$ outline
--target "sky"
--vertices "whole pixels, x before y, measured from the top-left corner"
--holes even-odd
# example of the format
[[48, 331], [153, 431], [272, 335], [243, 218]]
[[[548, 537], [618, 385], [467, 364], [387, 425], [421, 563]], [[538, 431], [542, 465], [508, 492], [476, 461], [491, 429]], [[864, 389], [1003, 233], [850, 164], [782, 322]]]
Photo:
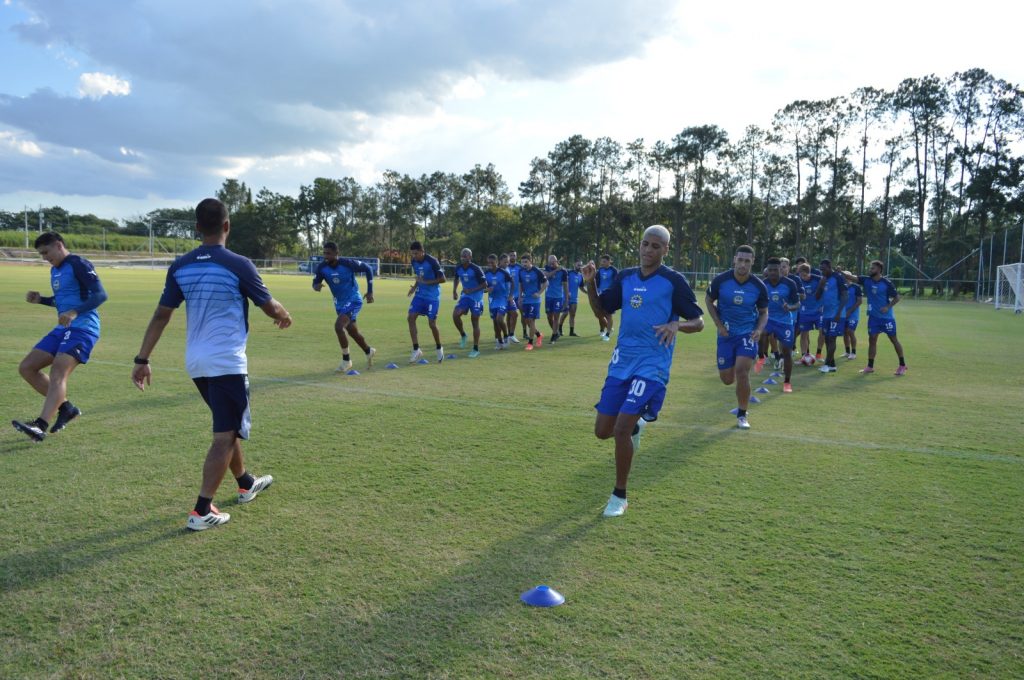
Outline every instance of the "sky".
[[476, 164], [493, 163], [514, 192], [528, 174], [530, 162], [574, 134], [626, 142], [668, 140], [688, 126], [717, 123], [737, 139], [749, 124], [768, 126], [774, 113], [793, 100], [838, 97], [864, 85], [893, 89], [903, 78], [935, 74], [943, 77], [977, 66], [1018, 85], [1024, 82], [1024, 62], [1015, 48], [1024, 11], [1012, 3], [978, 0], [968, 3], [863, 0], [859, 3], [656, 0], [347, 0], [175, 0], [0, 0], [0, 211], [58, 204], [74, 212], [124, 220], [158, 208], [190, 207], [231, 178], [293, 196], [316, 177], [351, 178], [372, 185], [388, 169], [415, 176], [436, 171], [464, 173]]

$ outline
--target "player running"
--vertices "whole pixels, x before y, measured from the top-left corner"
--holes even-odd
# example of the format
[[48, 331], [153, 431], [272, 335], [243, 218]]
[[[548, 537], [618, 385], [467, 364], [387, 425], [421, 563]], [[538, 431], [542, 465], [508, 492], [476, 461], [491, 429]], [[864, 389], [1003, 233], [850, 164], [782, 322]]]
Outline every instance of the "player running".
[[536, 321], [539, 317], [540, 303], [540, 297], [547, 285], [547, 281], [543, 271], [533, 265], [533, 259], [531, 253], [525, 253], [521, 258], [522, 267], [518, 275], [520, 287], [520, 296], [517, 303], [521, 311], [524, 325], [524, 332], [527, 342], [524, 350], [530, 351], [542, 345], [542, 336], [536, 327]]
[[768, 321], [760, 340], [763, 349], [767, 346], [769, 337], [774, 338], [778, 345], [784, 371], [783, 393], [791, 393], [792, 353], [795, 337], [792, 313], [800, 308], [797, 285], [790, 278], [782, 276], [780, 258], [769, 258], [767, 262], [767, 277], [764, 282], [769, 298]]
[[822, 303], [822, 327], [827, 353], [824, 366], [820, 367], [820, 372], [828, 374], [836, 372], [835, 354], [837, 338], [843, 335], [845, 330], [844, 317], [847, 299], [847, 294], [845, 278], [841, 273], [833, 270], [831, 260], [823, 259], [820, 264], [822, 276], [815, 293]]
[[424, 357], [418, 341], [418, 334], [416, 321], [419, 316], [427, 316], [429, 327], [436, 345], [437, 361], [441, 363], [444, 359], [444, 352], [436, 322], [440, 299], [440, 287], [447, 279], [437, 259], [425, 253], [422, 244], [418, 241], [413, 241], [410, 246], [412, 268], [416, 278], [407, 295], [413, 298], [408, 311], [407, 320], [413, 348], [409, 361], [410, 365], [417, 362]]
[[568, 271], [560, 265], [555, 255], [549, 255], [544, 272], [547, 282], [545, 294], [545, 309], [548, 322], [552, 332], [550, 340], [553, 344], [561, 336], [559, 331], [561, 315], [566, 306], [569, 296]]
[[[326, 242], [323, 247], [323, 260], [318, 266], [312, 283], [313, 291], [320, 292], [325, 281], [332, 293], [336, 314], [335, 330], [343, 355], [341, 362], [335, 372], [344, 373], [353, 369], [349, 348], [349, 335], [364, 352], [368, 368], [372, 367], [376, 350], [368, 344], [357, 327], [356, 320], [362, 306], [363, 298], [369, 304], [373, 304], [373, 269], [365, 263], [351, 258], [340, 258], [337, 245], [333, 242]], [[367, 293], [361, 297], [356, 273], [363, 273], [367, 280]]]
[[801, 306], [798, 313], [797, 322], [797, 330], [800, 335], [801, 364], [812, 366], [815, 362], [815, 357], [810, 352], [810, 330], [821, 329], [821, 300], [815, 296], [821, 276], [812, 273], [810, 265], [802, 261], [798, 266], [799, 285], [801, 290]]
[[496, 350], [505, 350], [507, 345], [507, 329], [505, 322], [507, 307], [511, 293], [511, 276], [507, 270], [498, 266], [499, 260], [495, 253], [487, 256], [488, 269], [484, 271], [489, 302], [489, 311], [494, 329]]
[[869, 353], [867, 366], [859, 372], [867, 374], [875, 372], [874, 365], [877, 349], [877, 338], [880, 333], [886, 333], [897, 354], [899, 365], [895, 373], [896, 377], [906, 375], [908, 369], [905, 360], [903, 348], [897, 337], [896, 324], [892, 307], [900, 301], [900, 297], [895, 287], [889, 279], [883, 276], [884, 264], [877, 259], [870, 263], [869, 276], [856, 276], [848, 272], [842, 272], [848, 281], [855, 281], [862, 285], [868, 308]]
[[506, 343], [519, 344], [519, 340], [515, 333], [519, 316], [519, 309], [517, 303], [519, 296], [519, 280], [518, 273], [522, 268], [515, 260], [517, 254], [513, 251], [509, 254], [502, 254], [499, 259], [499, 267], [509, 273], [511, 280], [507, 310], [505, 320], [507, 339]]
[[857, 342], [856, 333], [860, 316], [860, 309], [863, 299], [863, 289], [859, 283], [848, 283], [848, 292], [845, 321], [844, 341], [845, 357], [848, 360], [856, 359]]
[[[468, 248], [464, 248], [460, 253], [460, 264], [456, 267], [452, 292], [453, 298], [457, 303], [453, 311], [453, 321], [460, 335], [460, 348], [466, 348], [467, 338], [461, 317], [469, 312], [473, 330], [473, 347], [468, 356], [473, 359], [479, 356], [479, 340], [480, 336], [479, 319], [483, 309], [483, 295], [487, 285], [483, 270], [476, 264], [472, 262], [472, 251]], [[458, 291], [461, 282], [463, 291], [460, 298]]]
[[574, 269], [568, 272], [568, 281], [569, 295], [567, 307], [563, 311], [559, 320], [559, 334], [564, 336], [564, 322], [568, 317], [570, 325], [570, 331], [569, 335], [572, 337], [578, 337], [574, 330], [576, 314], [578, 306], [578, 295], [579, 291], [584, 289], [584, 283], [582, 273], [582, 261], [576, 261], [574, 265]]
[[[612, 264], [612, 260], [610, 255], [606, 254], [601, 256], [600, 263], [595, 280], [596, 288], [599, 295], [609, 288], [614, 280], [619, 271]], [[613, 318], [614, 312], [598, 316], [601, 339], [606, 342], [610, 342], [610, 336], [613, 329]]]

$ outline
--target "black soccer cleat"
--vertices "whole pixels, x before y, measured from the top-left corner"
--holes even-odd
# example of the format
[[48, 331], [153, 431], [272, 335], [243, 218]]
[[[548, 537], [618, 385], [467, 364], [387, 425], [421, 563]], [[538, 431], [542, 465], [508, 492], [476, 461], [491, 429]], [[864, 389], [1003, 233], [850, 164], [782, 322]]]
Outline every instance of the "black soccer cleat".
[[23, 422], [16, 420], [11, 421], [13, 427], [18, 431], [26, 435], [36, 443], [42, 442], [46, 436], [45, 432], [35, 421]]
[[66, 409], [64, 408], [60, 409], [53, 425], [49, 430], [51, 434], [60, 432], [73, 420], [82, 414], [81, 410], [73, 405], [69, 405]]

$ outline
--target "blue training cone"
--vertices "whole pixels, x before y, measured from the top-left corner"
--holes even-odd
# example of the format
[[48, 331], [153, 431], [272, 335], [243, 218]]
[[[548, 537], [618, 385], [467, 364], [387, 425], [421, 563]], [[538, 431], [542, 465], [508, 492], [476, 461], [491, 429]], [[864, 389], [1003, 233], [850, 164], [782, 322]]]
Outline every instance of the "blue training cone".
[[346, 375], [351, 376], [357, 376], [361, 374], [357, 371], [358, 370], [353, 369], [347, 372]]
[[765, 387], [761, 387], [757, 389], [756, 388], [755, 392], [761, 394], [766, 394], [771, 393], [769, 389]]
[[735, 415], [733, 416], [738, 415], [738, 411], [739, 411], [738, 407], [737, 407], [730, 410], [730, 414]]
[[758, 397], [754, 396], [751, 396], [749, 400], [751, 402], [749, 403], [757, 404], [761, 403], [761, 401]]
[[396, 369], [400, 367], [396, 364], [394, 363], [390, 363], [385, 366], [386, 369]]
[[565, 602], [564, 596], [546, 585], [539, 585], [521, 594], [520, 598], [526, 605], [541, 607], [551, 607], [560, 605]]
[[767, 385], [777, 385], [778, 383], [777, 381], [772, 378], [766, 378], [768, 379], [764, 380], [762, 384]]
[[417, 363], [422, 365], [426, 365], [430, 363], [426, 358], [421, 358]]
[[774, 378], [783, 377], [783, 373], [776, 371], [775, 371], [770, 374], [770, 377]]
[[447, 354], [445, 358], [451, 360], [455, 359], [458, 357], [454, 354]]

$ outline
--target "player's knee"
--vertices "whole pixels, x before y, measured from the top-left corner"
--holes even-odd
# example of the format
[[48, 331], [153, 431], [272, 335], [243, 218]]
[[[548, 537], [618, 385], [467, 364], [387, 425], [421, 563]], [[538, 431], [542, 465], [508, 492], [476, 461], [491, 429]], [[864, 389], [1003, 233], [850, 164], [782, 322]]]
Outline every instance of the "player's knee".
[[735, 376], [734, 372], [730, 370], [731, 371], [720, 372], [720, 379], [724, 385], [731, 385], [735, 380]]

